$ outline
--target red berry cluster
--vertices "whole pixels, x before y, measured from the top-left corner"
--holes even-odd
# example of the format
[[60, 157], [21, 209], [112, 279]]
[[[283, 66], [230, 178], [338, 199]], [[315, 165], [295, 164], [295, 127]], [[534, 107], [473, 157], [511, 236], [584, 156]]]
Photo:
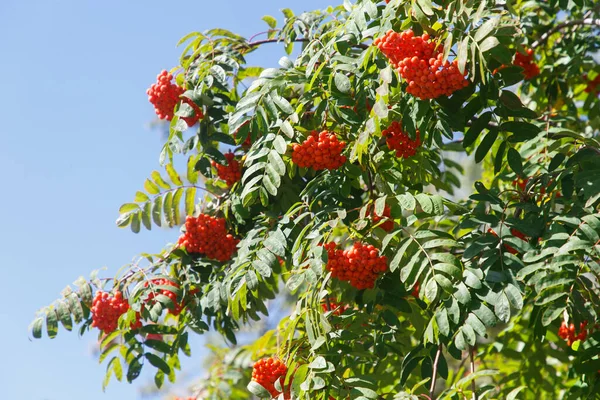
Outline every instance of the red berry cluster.
[[253, 365], [252, 380], [256, 382], [266, 389], [270, 393], [272, 397], [277, 397], [281, 392], [276, 389], [274, 385], [279, 379], [282, 387], [283, 387], [285, 377], [287, 373], [287, 367], [282, 361], [270, 357], [259, 360]]
[[586, 93], [594, 93], [598, 92], [598, 86], [600, 86], [600, 75], [598, 75], [592, 80], [588, 80], [586, 75], [585, 79], [587, 80], [587, 85], [585, 89], [584, 89]]
[[374, 43], [389, 60], [392, 65], [396, 68], [402, 78], [408, 82], [407, 92], [421, 99], [433, 99], [444, 95], [449, 96], [454, 92], [468, 85], [469, 81], [465, 78], [466, 70], [464, 74], [459, 72], [457, 60], [451, 62], [443, 60], [442, 47], [430, 40], [429, 34], [425, 33], [421, 36], [415, 36], [413, 31], [409, 30], [399, 33], [390, 30], [382, 37], [377, 38]]
[[409, 158], [415, 155], [419, 146], [421, 145], [420, 137], [420, 133], [417, 129], [415, 140], [411, 140], [407, 133], [402, 130], [401, 124], [397, 121], [393, 121], [391, 125], [386, 129], [382, 131], [382, 135], [386, 138], [386, 143], [389, 149], [395, 151], [397, 157]]
[[240, 163], [235, 159], [235, 155], [231, 151], [227, 153], [226, 152], [225, 157], [227, 161], [227, 165], [223, 165], [215, 162], [216, 161], [211, 161], [211, 164], [217, 169], [217, 173], [220, 179], [224, 180], [228, 186], [232, 186], [232, 185], [240, 180], [242, 175], [242, 171]]
[[338, 279], [347, 281], [353, 286], [358, 289], [374, 288], [376, 280], [380, 274], [388, 270], [387, 259], [385, 256], [379, 256], [379, 251], [374, 246], [364, 244], [356, 241], [351, 249], [345, 250], [337, 249], [335, 242], [331, 242], [324, 245], [328, 253], [328, 258], [327, 269], [332, 272], [332, 276]]
[[[152, 290], [148, 295], [147, 299], [151, 305], [154, 302], [150, 301], [160, 294], [165, 295], [171, 299], [174, 305], [174, 309], [169, 309], [169, 312], [175, 316], [179, 315], [184, 307], [183, 303], [179, 303], [177, 300], [177, 296], [174, 292], [164, 289], [159, 289], [155, 290]], [[152, 279], [150, 282], [153, 286], [172, 286], [178, 289], [179, 285], [167, 279], [162, 278], [158, 279]], [[149, 282], [145, 282], [144, 286], [147, 287], [149, 286]]]
[[534, 61], [533, 56], [533, 49], [527, 49], [525, 55], [517, 51], [515, 56], [514, 65], [518, 66], [524, 69], [523, 74], [526, 80], [529, 80], [540, 74], [540, 70], [538, 66]]
[[[118, 321], [121, 316], [129, 310], [129, 304], [120, 291], [116, 291], [114, 296], [107, 292], [98, 291], [94, 297], [91, 309], [92, 315], [92, 327], [95, 327], [108, 334], [116, 330], [118, 326]], [[137, 329], [141, 327], [141, 321], [138, 319], [136, 323], [132, 324], [131, 329]]]
[[186, 231], [178, 240], [178, 244], [184, 246], [188, 253], [196, 253], [204, 255], [208, 258], [223, 262], [230, 260], [235, 251], [239, 240], [228, 233], [225, 219], [213, 217], [205, 214], [201, 214], [197, 217], [187, 216], [185, 225]]
[[350, 306], [346, 304], [337, 302], [330, 299], [328, 302], [325, 298], [321, 304], [321, 306], [324, 312], [332, 311], [333, 316], [334, 315], [339, 316], [344, 312], [350, 308]]
[[203, 114], [200, 108], [191, 100], [187, 98], [180, 98], [185, 91], [185, 89], [172, 83], [173, 76], [164, 69], [157, 77], [157, 82], [151, 85], [147, 92], [149, 101], [154, 105], [157, 116], [161, 119], [171, 121], [174, 115], [174, 109], [180, 100], [191, 106], [195, 112], [194, 116], [182, 118], [188, 126], [193, 126], [199, 119], [203, 118]]
[[579, 332], [578, 336], [575, 333], [575, 326], [572, 322], [567, 328], [567, 322], [563, 321], [558, 331], [558, 336], [567, 341], [567, 346], [571, 347], [574, 341], [578, 340], [585, 341], [588, 333], [586, 327], [588, 322], [584, 321], [580, 323]]
[[374, 211], [371, 213], [372, 217], [373, 223], [376, 224], [383, 220], [384, 222], [379, 225], [379, 227], [388, 232], [392, 231], [394, 227], [394, 222], [391, 218], [391, 208], [387, 205], [385, 205], [384, 210], [382, 216], [378, 216]]
[[345, 163], [347, 158], [341, 154], [345, 147], [345, 142], [338, 139], [335, 134], [327, 131], [323, 131], [319, 133], [314, 130], [309, 137], [302, 143], [293, 145], [292, 161], [300, 167], [307, 168], [311, 168], [316, 171], [327, 169], [331, 170], [339, 168]]

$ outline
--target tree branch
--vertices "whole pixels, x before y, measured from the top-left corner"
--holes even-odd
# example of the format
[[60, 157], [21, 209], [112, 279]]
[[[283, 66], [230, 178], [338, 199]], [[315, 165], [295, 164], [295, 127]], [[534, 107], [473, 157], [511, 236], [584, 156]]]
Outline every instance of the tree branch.
[[434, 396], [435, 389], [437, 377], [437, 373], [439, 360], [442, 350], [442, 344], [440, 344], [436, 353], [435, 360], [434, 359], [433, 369], [432, 380], [429, 392], [429, 396], [432, 400], [436, 399], [432, 396]]
[[561, 23], [552, 28], [541, 36], [539, 39], [532, 43], [531, 48], [534, 49], [546, 43], [550, 36], [557, 32], [569, 27], [576, 26], [582, 26], [587, 25], [596, 26], [600, 27], [600, 19], [588, 18], [583, 19], [574, 20]]
[[[273, 43], [284, 42], [282, 41], [284, 40], [275, 38], [273, 39], [268, 39], [251, 42], [246, 43], [246, 45], [250, 47], [254, 47], [259, 46], [263, 44]], [[313, 39], [305, 38], [298, 38], [293, 40], [293, 42], [309, 42]], [[363, 49], [367, 49], [369, 46], [366, 44], [360, 43], [352, 46], [354, 47]]]
[[[472, 346], [469, 351], [470, 361], [470, 368], [471, 374], [474, 374], [475, 372], [474, 356], [473, 355], [474, 350]], [[474, 400], [478, 400], [478, 397], [476, 391], [476, 386], [475, 379], [472, 379], [471, 383], [472, 389], [472, 399]]]

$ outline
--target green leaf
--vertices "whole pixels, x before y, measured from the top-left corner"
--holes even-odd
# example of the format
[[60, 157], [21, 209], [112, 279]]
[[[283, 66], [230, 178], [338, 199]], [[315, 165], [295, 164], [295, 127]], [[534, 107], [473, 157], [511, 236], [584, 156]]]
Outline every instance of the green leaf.
[[463, 147], [466, 148], [471, 146], [476, 140], [480, 134], [488, 125], [488, 123], [491, 121], [492, 113], [488, 111], [479, 116], [476, 120], [473, 121], [470, 128], [465, 135], [463, 142]]
[[475, 34], [474, 39], [476, 42], [480, 42], [492, 32], [498, 24], [499, 20], [499, 18], [491, 18], [484, 23], [476, 30]]
[[414, 210], [416, 206], [416, 202], [415, 199], [412, 194], [408, 193], [404, 193], [406, 194], [399, 195], [396, 197], [400, 204], [403, 209], [408, 210]]
[[419, 203], [424, 212], [428, 214], [433, 214], [434, 209], [432, 200], [427, 195], [423, 193], [420, 193], [415, 196], [416, 199]]
[[349, 79], [344, 73], [340, 72], [336, 72], [334, 79], [335, 85], [338, 90], [343, 93], [349, 93], [351, 88], [351, 84]]
[[479, 44], [479, 48], [481, 52], [485, 52], [490, 50], [499, 45], [500, 44], [499, 40], [495, 37], [491, 36], [492, 37], [487, 37], [484, 41]]
[[[282, 176], [285, 175], [286, 171], [286, 166], [278, 152], [271, 150], [268, 155], [268, 159], [269, 163], [267, 167], [268, 168], [272, 168], [273, 171], [277, 174]], [[267, 168], [267, 172], [269, 172], [268, 170]], [[276, 185], [279, 186], [279, 184]]]
[[144, 188], [149, 194], [156, 195], [160, 193], [160, 191], [159, 187], [150, 180], [148, 179], [147, 178], [144, 184]]
[[506, 400], [515, 400], [517, 397], [518, 393], [522, 391], [524, 389], [528, 387], [526, 386], [520, 386], [514, 389], [507, 395]]
[[185, 209], [186, 215], [190, 216], [194, 214], [195, 209], [196, 189], [195, 187], [191, 187], [186, 189], [185, 194]]
[[458, 67], [461, 74], [463, 74], [465, 70], [467, 60], [468, 56], [469, 44], [470, 37], [469, 36], [465, 36], [461, 43], [459, 44], [458, 49], [458, 53], [457, 57], [458, 63]]
[[33, 321], [31, 329], [32, 330], [32, 334], [34, 338], [39, 339], [42, 337], [43, 319], [44, 318], [38, 317]]
[[170, 373], [171, 369], [167, 362], [158, 356], [152, 353], [145, 353], [144, 355], [147, 360], [154, 366], [162, 371], [163, 373], [168, 374]]
[[151, 177], [158, 186], [166, 190], [172, 189], [171, 188], [171, 187], [162, 177], [158, 171], [152, 171], [151, 176]]
[[152, 218], [155, 224], [160, 227], [162, 223], [162, 198], [161, 196], [157, 196], [154, 201], [154, 203], [152, 211]]
[[481, 142], [477, 149], [475, 153], [475, 159], [476, 163], [481, 162], [485, 157], [494, 143], [499, 133], [497, 129], [490, 129], [488, 133]]
[[513, 148], [509, 148], [508, 151], [507, 155], [507, 159], [508, 163], [511, 168], [517, 175], [522, 176], [524, 175], [523, 170], [523, 166], [522, 162], [521, 157], [518, 151]]
[[179, 186], [183, 185], [183, 183], [179, 175], [176, 171], [171, 163], [170, 163], [166, 165], [166, 170], [171, 180], [175, 185]]
[[506, 295], [503, 292], [498, 295], [497, 301], [494, 308], [495, 313], [500, 321], [507, 323], [509, 321], [511, 313], [510, 312], [510, 306], [509, 301]]

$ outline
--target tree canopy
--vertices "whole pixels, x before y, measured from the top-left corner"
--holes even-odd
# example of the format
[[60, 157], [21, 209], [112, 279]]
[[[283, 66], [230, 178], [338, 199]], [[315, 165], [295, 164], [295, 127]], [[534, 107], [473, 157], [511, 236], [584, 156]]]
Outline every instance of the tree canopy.
[[[154, 369], [156, 387], [176, 380], [182, 354], [190, 356], [189, 335], [218, 332], [231, 346], [216, 349], [206, 374], [190, 396], [200, 399], [278, 398], [283, 399], [574, 399], [600, 398], [600, 289], [600, 141], [600, 7], [590, 0], [540, 0], [495, 2], [487, 0], [358, 0], [340, 5], [297, 15], [285, 8], [281, 19], [265, 15], [266, 31], [247, 39], [222, 28], [190, 33], [180, 40], [183, 50], [175, 68], [161, 72], [147, 93], [159, 119], [170, 121], [158, 164], [130, 201], [120, 208], [117, 226], [134, 231], [182, 227], [171, 243], [157, 253], [142, 254], [112, 277], [79, 278], [56, 302], [42, 309], [30, 327], [33, 337], [56, 336], [60, 327], [99, 334], [100, 360], [106, 363], [105, 387], [112, 377], [134, 381], [144, 369]], [[274, 306], [282, 306], [284, 315], [249, 344], [237, 345], [238, 330], [265, 319]], [[246, 64], [246, 55], [267, 44], [283, 47], [278, 69]], [[476, 162], [483, 176], [473, 184], [463, 185], [466, 164]]]

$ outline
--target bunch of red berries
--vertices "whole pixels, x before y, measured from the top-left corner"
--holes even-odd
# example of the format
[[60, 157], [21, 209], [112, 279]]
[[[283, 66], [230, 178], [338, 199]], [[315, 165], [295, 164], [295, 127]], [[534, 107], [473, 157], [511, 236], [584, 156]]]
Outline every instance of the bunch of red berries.
[[[171, 299], [174, 305], [173, 309], [169, 309], [169, 312], [175, 316], [178, 316], [181, 312], [184, 306], [183, 303], [179, 303], [177, 300], [177, 295], [172, 291], [165, 289], [158, 289], [154, 290], [151, 285], [151, 292], [147, 295], [147, 300], [150, 304], [154, 304], [151, 300], [160, 294], [164, 295]], [[152, 286], [171, 286], [177, 289], [180, 288], [178, 284], [167, 279], [160, 278], [158, 279], [152, 279], [151, 281], [144, 284], [144, 287], [148, 287], [150, 283]]]
[[226, 220], [223, 218], [217, 218], [205, 214], [201, 214], [197, 217], [187, 216], [185, 225], [186, 231], [178, 240], [178, 244], [185, 247], [187, 253], [196, 253], [204, 255], [208, 258], [223, 262], [230, 260], [235, 251], [239, 240], [227, 232]]
[[348, 281], [353, 286], [358, 289], [362, 289], [373, 288], [379, 275], [388, 269], [386, 256], [379, 256], [379, 251], [374, 246], [364, 244], [356, 241], [351, 249], [345, 250], [337, 249], [335, 242], [331, 242], [324, 245], [328, 253], [328, 258], [327, 269], [332, 272], [332, 276], [340, 280]]
[[285, 377], [287, 373], [287, 367], [282, 361], [270, 357], [259, 360], [253, 365], [252, 380], [256, 382], [266, 389], [270, 393], [272, 397], [277, 397], [282, 393], [275, 388], [275, 384], [279, 379], [282, 388], [283, 386]]
[[588, 333], [586, 328], [587, 324], [587, 320], [580, 323], [579, 334], [575, 336], [575, 326], [572, 322], [568, 327], [566, 322], [563, 321], [558, 331], [558, 336], [567, 341], [567, 346], [571, 347], [574, 341], [578, 340], [585, 341]]
[[[94, 297], [91, 309], [92, 315], [92, 327], [95, 327], [107, 334], [111, 333], [117, 329], [120, 316], [127, 312], [130, 308], [127, 299], [123, 298], [121, 291], [116, 291], [114, 296], [107, 292], [98, 291]], [[141, 321], [138, 319], [133, 325], [132, 323], [131, 329], [136, 329], [141, 327]]]
[[585, 79], [587, 80], [587, 85], [585, 89], [584, 89], [586, 93], [594, 93], [598, 92], [598, 86], [600, 86], [600, 74], [599, 74], [592, 80], [588, 80], [586, 75]]
[[383, 211], [382, 216], [378, 216], [374, 211], [371, 213], [372, 217], [373, 223], [376, 224], [383, 220], [384, 222], [377, 226], [388, 232], [392, 231], [394, 227], [394, 222], [391, 218], [391, 208], [386, 204]]
[[147, 92], [149, 101], [154, 105], [157, 116], [161, 119], [171, 121], [174, 115], [174, 110], [177, 104], [181, 101], [191, 106], [194, 110], [194, 116], [190, 117], [182, 117], [188, 126], [193, 126], [199, 119], [203, 118], [202, 110], [191, 100], [187, 98], [180, 98], [185, 91], [185, 89], [172, 83], [173, 76], [164, 69], [157, 77], [157, 82], [151, 85]]
[[235, 156], [231, 151], [225, 154], [227, 162], [226, 166], [221, 164], [211, 161], [212, 166], [217, 169], [217, 173], [219, 178], [225, 181], [228, 186], [232, 186], [232, 185], [240, 180], [242, 176], [242, 171], [240, 163], [235, 159]]
[[397, 121], [393, 121], [391, 125], [386, 129], [382, 131], [382, 135], [386, 138], [386, 143], [389, 149], [395, 151], [397, 157], [409, 158], [415, 155], [419, 146], [421, 145], [420, 137], [420, 133], [417, 129], [415, 140], [411, 140], [407, 133], [402, 130], [401, 124]]
[[514, 65], [518, 66], [524, 69], [523, 74], [526, 80], [529, 80], [540, 74], [540, 70], [538, 66], [534, 61], [533, 56], [533, 49], [527, 49], [525, 55], [517, 51], [515, 56]]
[[425, 33], [421, 36], [415, 36], [413, 31], [409, 30], [399, 33], [390, 30], [382, 37], [377, 38], [374, 43], [389, 60], [392, 65], [396, 68], [402, 78], [408, 82], [407, 92], [421, 99], [433, 99], [444, 95], [449, 96], [454, 92], [469, 85], [469, 81], [465, 78], [466, 73], [460, 73], [456, 59], [452, 62], [443, 61], [442, 47], [430, 40], [429, 34]]
[[329, 300], [325, 299], [323, 299], [321, 305], [322, 308], [324, 312], [332, 311], [333, 316], [334, 315], [339, 316], [344, 312], [350, 308], [350, 306], [346, 304], [337, 302], [330, 299]]
[[309, 137], [302, 143], [293, 145], [292, 161], [300, 167], [307, 168], [311, 168], [316, 171], [327, 169], [331, 170], [339, 168], [345, 163], [347, 158], [341, 154], [345, 147], [345, 142], [339, 140], [334, 133], [326, 131], [319, 132], [313, 131]]

